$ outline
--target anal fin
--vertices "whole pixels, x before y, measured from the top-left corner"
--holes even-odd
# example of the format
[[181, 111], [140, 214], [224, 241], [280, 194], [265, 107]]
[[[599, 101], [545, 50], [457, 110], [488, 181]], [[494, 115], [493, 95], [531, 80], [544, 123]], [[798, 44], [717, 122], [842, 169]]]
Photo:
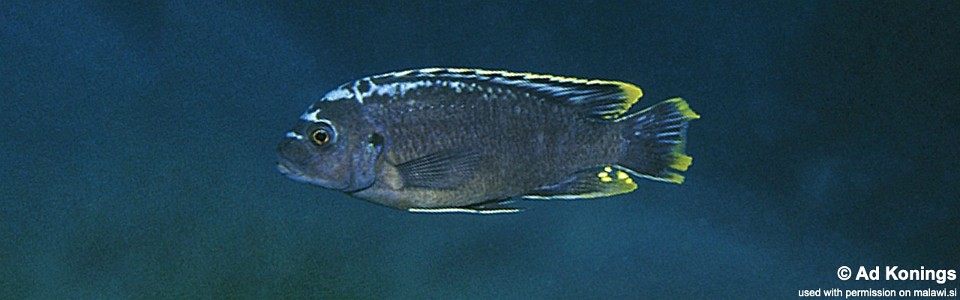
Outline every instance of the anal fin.
[[541, 187], [523, 196], [524, 199], [539, 200], [571, 200], [586, 199], [611, 196], [631, 192], [637, 188], [636, 184], [626, 171], [617, 166], [604, 166], [606, 167], [595, 169], [589, 169], [577, 172], [573, 174], [567, 179], [559, 183]]

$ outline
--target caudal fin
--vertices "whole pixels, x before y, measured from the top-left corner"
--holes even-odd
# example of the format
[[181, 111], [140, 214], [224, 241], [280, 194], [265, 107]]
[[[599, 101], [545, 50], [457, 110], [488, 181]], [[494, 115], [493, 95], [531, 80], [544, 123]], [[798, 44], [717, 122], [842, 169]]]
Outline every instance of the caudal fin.
[[684, 153], [686, 138], [686, 129], [689, 121], [701, 117], [690, 109], [688, 104], [682, 98], [673, 98], [657, 104], [621, 121], [627, 123], [623, 133], [629, 142], [626, 154], [621, 160], [620, 165], [628, 169], [635, 175], [655, 180], [677, 183], [682, 183], [685, 178], [675, 171], [686, 171], [692, 162], [692, 158]]

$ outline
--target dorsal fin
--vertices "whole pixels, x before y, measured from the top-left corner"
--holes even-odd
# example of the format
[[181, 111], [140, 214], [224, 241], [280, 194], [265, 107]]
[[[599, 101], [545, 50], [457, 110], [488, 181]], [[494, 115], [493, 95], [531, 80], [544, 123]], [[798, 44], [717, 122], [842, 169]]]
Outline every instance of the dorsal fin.
[[539, 74], [459, 68], [423, 68], [389, 73], [367, 77], [344, 85], [326, 95], [327, 101], [352, 98], [362, 103], [363, 99], [378, 94], [401, 95], [411, 90], [424, 87], [443, 86], [456, 89], [470, 89], [472, 84], [483, 84], [489, 86], [514, 89], [514, 92], [526, 92], [540, 95], [548, 99], [561, 101], [565, 104], [582, 108], [583, 113], [591, 117], [604, 120], [616, 120], [623, 116], [642, 95], [642, 90], [633, 84], [617, 81], [585, 79]]

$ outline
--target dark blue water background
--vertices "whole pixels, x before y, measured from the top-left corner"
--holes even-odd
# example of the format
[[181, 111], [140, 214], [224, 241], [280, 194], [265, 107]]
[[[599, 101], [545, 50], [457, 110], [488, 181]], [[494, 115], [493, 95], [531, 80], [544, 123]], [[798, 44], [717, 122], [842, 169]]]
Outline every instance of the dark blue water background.
[[[0, 191], [0, 293], [4, 298], [303, 297], [342, 298], [770, 298], [793, 297], [804, 288], [955, 288], [959, 283], [839, 281], [837, 267], [867, 265], [960, 269], [960, 164], [958, 158], [960, 111], [960, 7], [954, 1], [789, 1], [782, 3], [708, 1], [671, 4], [595, 1], [386, 3], [338, 1], [273, 2], [167, 1], [140, 3], [101, 1], [5, 1], [0, 7]], [[274, 169], [276, 144], [306, 106], [341, 82], [381, 72], [428, 66], [467, 66], [631, 81], [645, 89], [644, 106], [675, 95], [685, 97], [703, 118], [691, 124], [688, 152], [696, 158], [683, 186], [644, 181], [633, 194], [592, 201], [522, 204], [531, 209], [522, 214], [497, 216], [419, 215], [392, 210], [284, 179]]]

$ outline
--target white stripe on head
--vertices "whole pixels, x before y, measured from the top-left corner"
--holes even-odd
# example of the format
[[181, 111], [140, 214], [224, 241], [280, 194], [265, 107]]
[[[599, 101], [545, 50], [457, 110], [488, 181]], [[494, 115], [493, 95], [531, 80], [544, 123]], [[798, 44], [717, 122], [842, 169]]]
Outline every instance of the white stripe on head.
[[308, 111], [303, 114], [300, 118], [301, 120], [317, 124], [324, 124], [334, 130], [334, 134], [336, 134], [336, 128], [330, 120], [317, 117], [321, 109], [317, 109], [313, 111]]
[[[351, 99], [355, 99], [360, 104], [364, 104], [364, 99], [371, 96], [374, 90], [376, 90], [377, 86], [371, 79], [370, 77], [366, 77], [352, 82], [346, 83], [340, 86], [324, 95], [320, 101], [337, 101]], [[366, 87], [361, 87], [361, 83], [365, 83], [369, 85]]]
[[354, 94], [349, 90], [342, 86], [328, 92], [322, 97], [321, 101], [336, 101], [353, 98]]
[[309, 122], [316, 123], [321, 122], [321, 120], [327, 121], [328, 125], [329, 124], [329, 120], [321, 119], [317, 118], [318, 113], [319, 115], [320, 109], [316, 109], [316, 110], [304, 112], [300, 117], [300, 119]]
[[360, 104], [363, 104], [363, 98], [364, 96], [361, 91], [358, 90], [358, 88], [360, 81], [358, 80], [359, 81], [355, 81], [352, 87], [353, 93]]
[[287, 138], [293, 138], [297, 140], [302, 140], [305, 138], [301, 135], [296, 133], [291, 131], [292, 132], [287, 132], [286, 135]]

